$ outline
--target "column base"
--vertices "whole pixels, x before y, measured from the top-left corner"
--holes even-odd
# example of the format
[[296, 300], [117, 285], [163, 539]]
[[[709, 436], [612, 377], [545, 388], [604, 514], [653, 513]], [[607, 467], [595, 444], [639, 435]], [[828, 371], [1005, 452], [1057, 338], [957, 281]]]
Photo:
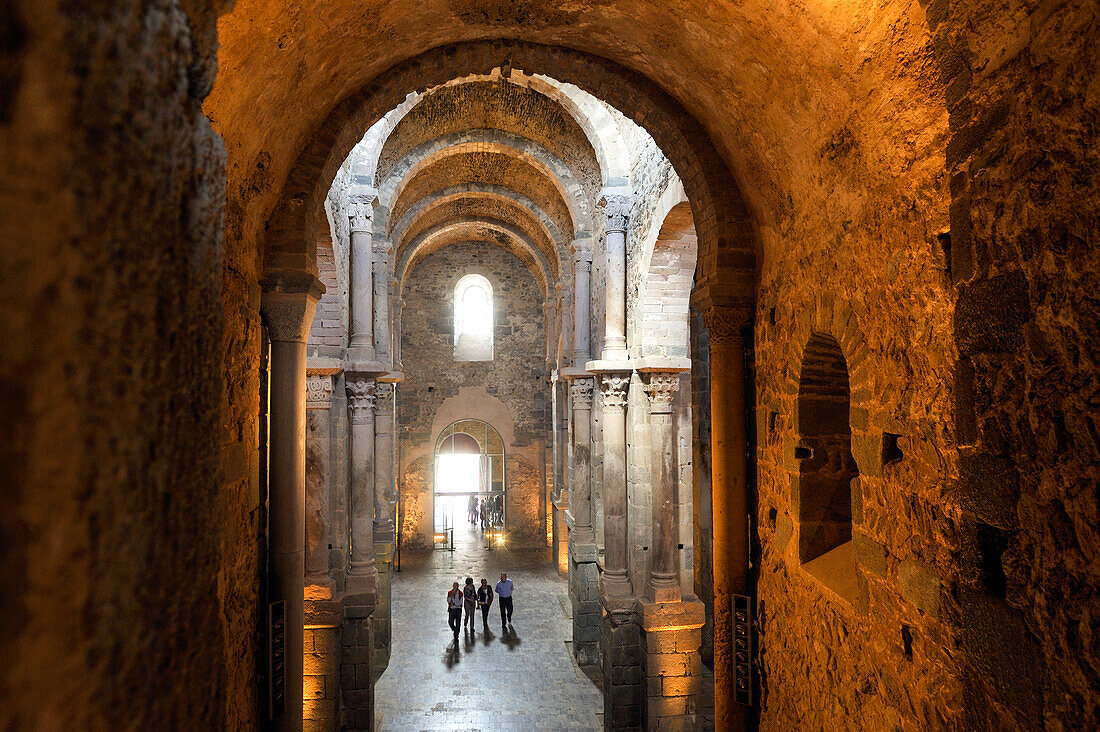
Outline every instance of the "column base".
[[633, 592], [632, 584], [625, 570], [622, 574], [605, 571], [600, 575], [600, 593], [601, 597], [615, 598], [632, 598]]
[[636, 610], [637, 602], [635, 598], [618, 598], [601, 596], [600, 652], [604, 699], [604, 728], [606, 732], [617, 731], [638, 732], [644, 728], [645, 716], [645, 681], [641, 640], [641, 628]]
[[699, 652], [702, 630], [705, 620], [705, 607], [696, 597], [689, 595], [679, 602], [660, 604], [640, 599], [638, 607], [641, 629], [641, 644], [646, 682], [645, 729], [651, 731], [670, 729], [695, 729], [698, 722], [698, 706], [702, 680], [702, 662]]
[[575, 536], [571, 535], [569, 549], [569, 592], [572, 608], [573, 654], [580, 666], [593, 666], [599, 664], [600, 625], [601, 611], [600, 603], [596, 544], [592, 543], [583, 543], [574, 540]]
[[373, 562], [367, 565], [352, 565], [345, 577], [345, 596], [370, 596], [370, 603], [355, 603], [359, 604], [370, 604], [373, 610], [377, 588], [377, 570]]
[[645, 598], [651, 602], [659, 604], [677, 603], [681, 602], [682, 598], [680, 587], [676, 583], [666, 584], [656, 584], [648, 582], [645, 591]]

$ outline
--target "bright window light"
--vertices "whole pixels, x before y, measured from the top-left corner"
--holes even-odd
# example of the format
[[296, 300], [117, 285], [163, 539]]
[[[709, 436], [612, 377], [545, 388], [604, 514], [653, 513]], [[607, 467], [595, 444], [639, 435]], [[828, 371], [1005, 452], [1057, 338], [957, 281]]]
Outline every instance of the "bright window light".
[[492, 286], [487, 279], [480, 275], [473, 274], [462, 277], [456, 285], [454, 295], [455, 361], [487, 361], [493, 359], [493, 343], [494, 315]]

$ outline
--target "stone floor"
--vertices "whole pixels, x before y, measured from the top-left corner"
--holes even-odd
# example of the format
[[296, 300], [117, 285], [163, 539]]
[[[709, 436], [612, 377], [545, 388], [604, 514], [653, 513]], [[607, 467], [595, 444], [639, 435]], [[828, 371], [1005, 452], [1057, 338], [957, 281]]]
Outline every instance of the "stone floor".
[[[598, 685], [579, 668], [570, 654], [571, 622], [566, 580], [558, 576], [549, 550], [515, 551], [504, 548], [485, 551], [477, 533], [462, 523], [456, 530], [456, 551], [403, 552], [400, 573], [393, 574], [393, 642], [390, 665], [376, 684], [377, 731], [384, 732], [412, 732], [443, 730], [517, 731], [546, 730], [602, 730], [602, 696]], [[490, 614], [488, 632], [483, 629], [479, 613], [474, 636], [462, 632], [456, 644], [447, 625], [445, 594], [455, 580], [462, 584], [466, 575], [495, 584], [503, 570], [515, 581], [513, 627], [504, 633], [495, 602]]]

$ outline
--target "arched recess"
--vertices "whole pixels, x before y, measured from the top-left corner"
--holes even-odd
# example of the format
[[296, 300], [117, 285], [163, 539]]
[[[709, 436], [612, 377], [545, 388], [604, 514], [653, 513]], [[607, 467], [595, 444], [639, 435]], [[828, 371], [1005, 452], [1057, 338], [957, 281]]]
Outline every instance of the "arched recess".
[[378, 210], [382, 214], [375, 223], [375, 231], [387, 233], [393, 222], [391, 217], [404, 190], [419, 173], [446, 158], [474, 153], [494, 153], [522, 161], [537, 171], [554, 188], [569, 214], [575, 237], [581, 231], [592, 231], [592, 211], [586, 191], [571, 169], [553, 153], [525, 138], [496, 130], [471, 130], [465, 132], [436, 138], [419, 146], [394, 166], [390, 174], [378, 186]]
[[853, 529], [861, 520], [860, 468], [853, 453], [852, 393], [868, 394], [864, 370], [850, 370], [844, 347], [862, 347], [862, 337], [854, 324], [838, 337], [823, 329], [811, 329], [805, 342], [798, 383], [796, 421], [799, 436], [794, 456], [799, 466], [790, 492], [797, 528], [797, 558], [803, 569], [843, 600], [853, 603], [857, 594], [856, 565], [852, 542]]
[[669, 159], [685, 186], [697, 226], [701, 264], [699, 284], [719, 286], [725, 300], [732, 305], [751, 308], [755, 294], [756, 246], [752, 222], [738, 185], [705, 130], [679, 103], [650, 80], [607, 59], [566, 48], [502, 39], [442, 46], [399, 64], [336, 104], [323, 123], [311, 134], [282, 187], [280, 198], [271, 214], [265, 251], [265, 270], [313, 269], [313, 244], [316, 240], [318, 202], [325, 196], [336, 171], [368, 128], [412, 93], [473, 74], [490, 74], [495, 68], [520, 69], [529, 74], [541, 74], [578, 87], [612, 105], [646, 129]]

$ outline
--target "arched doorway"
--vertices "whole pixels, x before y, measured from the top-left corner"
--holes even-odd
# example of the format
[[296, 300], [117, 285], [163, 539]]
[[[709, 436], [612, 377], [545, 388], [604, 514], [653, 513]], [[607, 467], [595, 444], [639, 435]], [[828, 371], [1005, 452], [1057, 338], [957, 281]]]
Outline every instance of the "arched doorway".
[[[504, 525], [506, 507], [504, 443], [497, 430], [485, 421], [474, 419], [465, 419], [453, 423], [443, 430], [436, 443], [434, 464], [433, 497], [434, 530], [437, 537], [446, 534], [450, 542], [469, 536], [471, 531], [455, 531], [456, 527], [471, 523], [485, 530]], [[477, 512], [470, 521], [475, 498]]]

